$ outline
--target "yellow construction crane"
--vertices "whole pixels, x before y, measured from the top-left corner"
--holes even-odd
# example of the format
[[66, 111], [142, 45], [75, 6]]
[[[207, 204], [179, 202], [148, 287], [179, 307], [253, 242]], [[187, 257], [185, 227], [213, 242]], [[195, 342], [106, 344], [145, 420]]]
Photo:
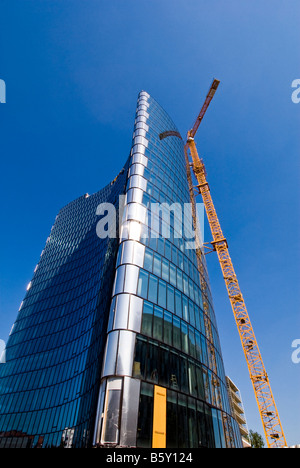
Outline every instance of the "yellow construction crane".
[[[192, 129], [188, 132], [185, 147], [188, 175], [189, 180], [191, 185], [192, 178], [190, 170], [191, 167], [198, 183], [193, 187], [202, 197], [213, 239], [211, 243], [212, 250], [217, 252], [224, 279], [241, 341], [260, 414], [268, 447], [273, 448], [283, 448], [287, 446], [285, 437], [268, 378], [251, 323], [229, 253], [227, 241], [223, 234], [212, 199], [209, 186], [206, 177], [206, 172], [203, 160], [199, 158], [194, 139], [200, 124], [220, 82], [215, 79], [211, 86], [201, 110]], [[226, 438], [230, 441], [230, 425], [227, 424]], [[194, 192], [191, 188], [191, 198], [193, 206], [195, 202]], [[198, 248], [199, 266], [202, 253]], [[214, 364], [214, 354], [211, 362]], [[209, 326], [207, 329], [209, 334]]]

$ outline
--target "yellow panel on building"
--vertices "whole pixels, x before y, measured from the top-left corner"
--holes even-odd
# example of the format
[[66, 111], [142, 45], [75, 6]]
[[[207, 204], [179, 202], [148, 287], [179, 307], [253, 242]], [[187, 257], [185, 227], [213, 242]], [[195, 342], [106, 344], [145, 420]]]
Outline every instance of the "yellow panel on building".
[[153, 423], [153, 427], [152, 448], [166, 448], [166, 403], [167, 393], [166, 388], [155, 386], [154, 389], [154, 400]]

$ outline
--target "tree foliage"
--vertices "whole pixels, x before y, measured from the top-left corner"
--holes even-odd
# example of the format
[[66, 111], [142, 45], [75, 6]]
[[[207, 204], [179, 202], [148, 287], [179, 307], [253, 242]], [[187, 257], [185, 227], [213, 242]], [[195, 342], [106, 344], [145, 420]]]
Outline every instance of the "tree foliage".
[[257, 432], [250, 430], [249, 435], [250, 441], [252, 448], [264, 448], [265, 444], [263, 437]]

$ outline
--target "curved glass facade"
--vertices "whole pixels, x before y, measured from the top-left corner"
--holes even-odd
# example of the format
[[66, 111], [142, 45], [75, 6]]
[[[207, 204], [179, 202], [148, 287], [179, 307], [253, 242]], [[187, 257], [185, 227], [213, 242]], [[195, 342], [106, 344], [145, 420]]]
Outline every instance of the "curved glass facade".
[[[204, 256], [190, 246], [195, 237], [190, 215], [190, 187], [182, 139], [178, 130], [168, 115], [148, 93], [142, 91], [138, 98], [131, 152], [126, 165], [114, 182], [96, 194], [79, 198], [61, 210], [55, 222], [10, 336], [6, 350], [6, 364], [0, 366], [0, 447], [88, 447], [92, 446], [147, 447], [187, 448], [202, 447], [241, 447], [241, 439], [237, 424], [231, 416], [223, 363]], [[119, 196], [125, 194], [125, 203], [118, 238], [100, 238], [97, 234], [97, 207], [104, 203], [119, 207]], [[163, 429], [157, 427], [157, 400], [164, 415]]]
[[166, 447], [240, 447], [241, 441], [237, 425], [231, 416], [220, 346], [204, 258], [197, 258], [196, 250], [189, 248], [190, 242], [194, 237], [193, 224], [189, 219], [184, 207], [190, 203], [190, 193], [183, 141], [176, 127], [168, 115], [148, 93], [141, 92], [138, 99], [127, 185], [126, 198], [110, 315], [105, 359], [103, 369], [95, 438], [95, 443], [106, 445], [152, 447], [155, 434], [153, 422], [155, 392], [159, 389], [166, 389], [166, 416], [165, 439]]

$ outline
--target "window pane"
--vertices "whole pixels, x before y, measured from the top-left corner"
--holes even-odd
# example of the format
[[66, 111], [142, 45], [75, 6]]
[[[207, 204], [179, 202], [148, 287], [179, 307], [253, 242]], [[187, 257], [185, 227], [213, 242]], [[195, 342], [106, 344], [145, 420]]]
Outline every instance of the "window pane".
[[190, 354], [192, 357], [196, 357], [196, 351], [195, 340], [194, 329], [191, 327], [189, 327], [189, 340], [190, 350]]
[[139, 415], [137, 435], [137, 447], [146, 448], [151, 448], [152, 436], [153, 412], [153, 386], [142, 382], [141, 388], [141, 392], [139, 410]]
[[115, 283], [115, 287], [114, 294], [119, 294], [117, 293], [123, 292], [124, 283], [125, 271], [125, 266], [121, 266], [117, 269]]
[[181, 340], [180, 323], [180, 319], [175, 316], [173, 316], [173, 346], [177, 348], [177, 349], [181, 349]]
[[208, 403], [211, 403], [211, 400], [210, 385], [208, 373], [206, 369], [202, 368], [203, 372], [203, 377], [205, 393], [205, 398]]
[[148, 277], [149, 277], [148, 273], [147, 273], [142, 270], [140, 270], [139, 277], [138, 286], [138, 290], [137, 294], [142, 297], [146, 299], [147, 299], [148, 283]]
[[187, 361], [185, 357], [181, 355], [180, 357], [181, 375], [180, 381], [181, 391], [185, 393], [188, 393], [189, 391], [188, 374]]
[[218, 420], [217, 415], [217, 411], [214, 409], [212, 409], [212, 417], [214, 434], [215, 440], [216, 448], [221, 448], [221, 441], [220, 437]]
[[199, 439], [197, 431], [197, 425], [196, 404], [196, 400], [192, 399], [193, 398], [188, 398], [188, 421], [189, 443], [189, 448], [198, 448], [199, 446]]
[[169, 349], [163, 346], [160, 346], [160, 364], [159, 381], [159, 385], [166, 387], [170, 385], [170, 378], [169, 373], [170, 369], [169, 364]]
[[166, 311], [164, 311], [164, 342], [170, 345], [172, 345], [172, 314]]
[[187, 325], [183, 322], [181, 324], [181, 328], [182, 346], [182, 351], [183, 351], [188, 354], [189, 353], [188, 338], [188, 329]]
[[167, 290], [167, 309], [173, 313], [175, 312], [175, 306], [174, 289], [173, 287], [168, 285]]
[[188, 301], [186, 297], [184, 296], [182, 296], [183, 306], [183, 319], [188, 322], [189, 322], [188, 307]]
[[190, 323], [194, 328], [196, 324], [195, 322], [195, 318], [194, 305], [192, 301], [190, 299], [189, 302], [189, 317]]
[[144, 269], [148, 272], [152, 272], [153, 256], [153, 252], [151, 250], [147, 249], [145, 251], [144, 265]]
[[177, 286], [182, 292], [183, 290], [183, 282], [182, 271], [178, 269], [177, 270]]
[[202, 361], [201, 344], [201, 340], [200, 333], [196, 331], [195, 330], [195, 334], [196, 350], [196, 357], [201, 363]]
[[182, 252], [179, 251], [178, 256], [178, 264], [179, 268], [183, 270], [184, 266], [183, 265], [183, 256]]
[[149, 283], [149, 288], [148, 297], [149, 301], [150, 301], [156, 304], [157, 302], [157, 294], [158, 280], [155, 276], [151, 275], [150, 274]]
[[159, 353], [159, 349], [156, 345], [151, 343], [148, 348], [147, 369], [146, 375], [146, 379], [155, 383], [158, 383], [158, 373]]
[[156, 246], [157, 242], [157, 237], [156, 239], [155, 234], [152, 230], [151, 233], [149, 242], [149, 246], [152, 250], [156, 251], [157, 250]]
[[200, 400], [205, 400], [205, 393], [203, 377], [202, 370], [200, 367], [196, 366], [196, 374], [197, 386], [198, 398], [202, 399]]
[[187, 433], [188, 435], [187, 414], [187, 406], [186, 397], [182, 395], [178, 394], [178, 426], [180, 429], [178, 436], [178, 448], [187, 448], [188, 446], [188, 440]]
[[169, 282], [169, 262], [165, 259], [163, 257], [162, 262], [162, 279], [166, 281], [167, 282]]
[[154, 307], [154, 311], [153, 328], [153, 338], [158, 339], [156, 340], [162, 341], [163, 337], [163, 310], [158, 307]]
[[171, 245], [169, 241], [167, 239], [165, 242], [165, 257], [169, 260], [171, 261]]
[[207, 367], [208, 365], [207, 348], [207, 345], [206, 340], [202, 334], [201, 336], [201, 346], [202, 352], [203, 362]]
[[197, 330], [201, 331], [200, 316], [200, 311], [198, 307], [196, 305], [195, 307], [195, 322]]
[[188, 363], [188, 369], [189, 387], [189, 391], [193, 396], [197, 397], [197, 387], [196, 374], [195, 367], [194, 363], [189, 360]]
[[142, 329], [142, 333], [148, 335], [148, 336], [152, 336], [152, 332], [153, 314], [153, 305], [145, 301], [144, 303], [143, 312]]
[[202, 402], [197, 401], [197, 414], [198, 426], [199, 436], [200, 446], [203, 447], [208, 447], [208, 436], [206, 426], [206, 419], [204, 411], [204, 406]]
[[154, 254], [154, 260], [153, 269], [153, 273], [159, 277], [161, 277], [161, 258], [158, 254]]
[[177, 417], [177, 396], [176, 392], [168, 391], [167, 394], [167, 433], [166, 448], [178, 448], [177, 437], [177, 430], [178, 426]]
[[164, 253], [164, 239], [160, 238], [158, 238], [158, 244], [157, 249], [158, 253], [162, 255], [163, 257]]
[[182, 301], [181, 294], [180, 292], [176, 290], [175, 292], [176, 310], [176, 314], [177, 316], [182, 318]]
[[166, 308], [166, 283], [160, 280], [159, 281], [159, 288], [158, 299], [158, 303], [161, 307]]
[[177, 264], [177, 251], [176, 247], [172, 245], [172, 261], [176, 266]]
[[138, 378], [145, 379], [146, 364], [147, 350], [147, 342], [143, 340], [145, 339], [138, 338], [136, 342], [135, 354], [133, 366], [133, 376], [134, 378]]
[[189, 284], [189, 294], [192, 301], [194, 301], [194, 286], [192, 281], [191, 280], [191, 279], [188, 280]]
[[187, 295], [189, 295], [188, 278], [187, 276], [184, 272], [183, 274], [183, 283], [184, 293]]
[[180, 391], [180, 387], [181, 373], [180, 359], [179, 355], [173, 352], [169, 353], [169, 385], [175, 390]]
[[105, 415], [106, 416], [103, 440], [104, 443], [118, 443], [119, 427], [119, 420], [120, 406], [121, 390], [108, 390], [107, 400], [108, 399], [106, 412]]
[[170, 264], [170, 283], [174, 285], [176, 288], [176, 267], [172, 264]]

